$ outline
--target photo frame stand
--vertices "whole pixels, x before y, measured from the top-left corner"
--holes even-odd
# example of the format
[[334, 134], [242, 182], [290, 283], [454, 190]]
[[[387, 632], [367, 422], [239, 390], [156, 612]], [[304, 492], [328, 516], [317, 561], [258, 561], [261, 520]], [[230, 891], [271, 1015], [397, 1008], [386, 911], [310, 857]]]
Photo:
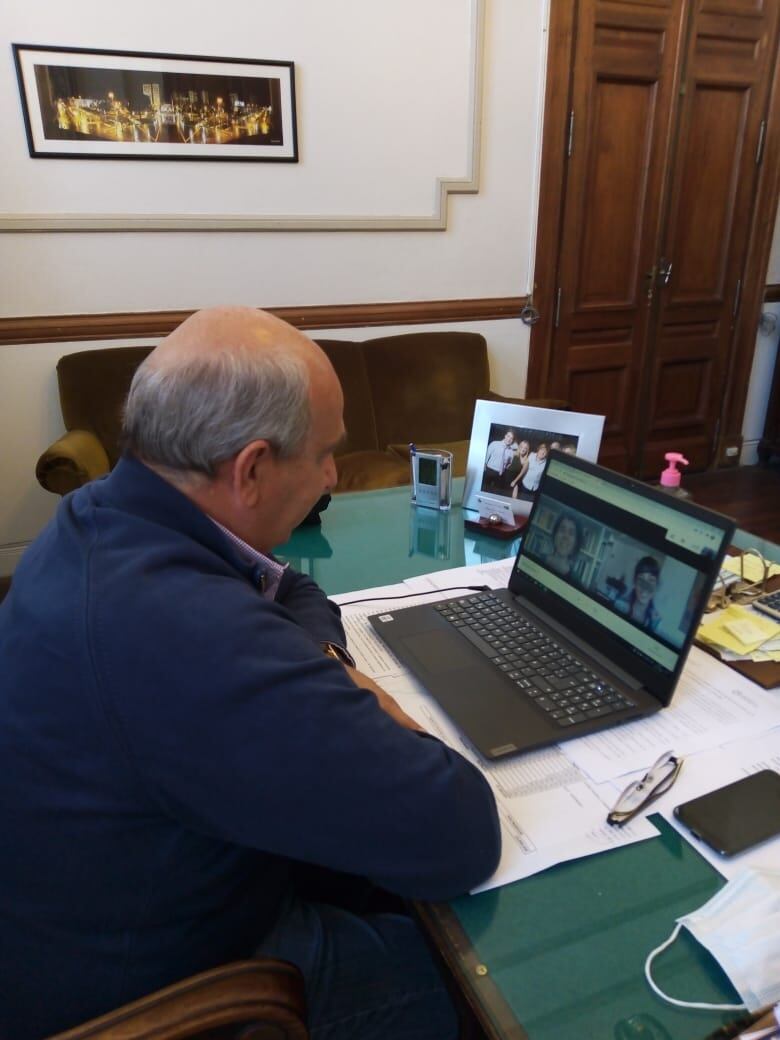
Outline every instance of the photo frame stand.
[[519, 535], [527, 522], [528, 516], [519, 516], [516, 523], [512, 525], [502, 522], [492, 524], [488, 518], [482, 517], [475, 519], [464, 519], [464, 527], [471, 531], [487, 535], [496, 539], [510, 541]]
[[479, 515], [477, 519], [464, 518], [464, 528], [479, 532], [501, 540], [510, 540], [515, 538], [520, 532], [527, 522], [527, 515], [516, 515], [508, 503], [494, 500], [488, 497], [484, 498], [478, 496]]

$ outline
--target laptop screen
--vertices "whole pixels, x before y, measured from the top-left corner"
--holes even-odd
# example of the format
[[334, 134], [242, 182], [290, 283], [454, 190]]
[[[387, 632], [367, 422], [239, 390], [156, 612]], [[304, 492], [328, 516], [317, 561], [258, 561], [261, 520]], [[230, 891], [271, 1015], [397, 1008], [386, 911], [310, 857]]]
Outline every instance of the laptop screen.
[[733, 528], [729, 520], [604, 469], [555, 452], [551, 458], [528, 523], [509, 587], [556, 617], [641, 681], [652, 692], [663, 697], [669, 680], [675, 678], [697, 626]]

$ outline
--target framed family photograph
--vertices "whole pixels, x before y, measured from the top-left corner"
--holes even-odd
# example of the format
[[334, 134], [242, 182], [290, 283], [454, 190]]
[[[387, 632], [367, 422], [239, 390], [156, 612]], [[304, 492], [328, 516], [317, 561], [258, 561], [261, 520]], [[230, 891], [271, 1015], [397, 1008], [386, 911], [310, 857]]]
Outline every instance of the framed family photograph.
[[597, 461], [604, 424], [604, 416], [547, 409], [515, 404], [478, 400], [476, 404], [470, 440], [463, 508], [478, 510], [491, 502], [510, 506], [515, 516], [528, 516], [550, 453], [554, 449], [575, 455], [593, 462]]
[[191, 56], [13, 44], [30, 157], [37, 158], [213, 160], [298, 162], [295, 104], [294, 69], [293, 62]]

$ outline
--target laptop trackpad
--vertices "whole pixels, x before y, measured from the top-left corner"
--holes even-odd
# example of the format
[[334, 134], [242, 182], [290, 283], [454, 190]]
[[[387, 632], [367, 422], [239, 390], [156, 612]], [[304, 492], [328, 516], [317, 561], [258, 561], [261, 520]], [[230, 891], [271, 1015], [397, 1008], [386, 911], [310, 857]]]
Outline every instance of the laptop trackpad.
[[425, 670], [432, 674], [461, 669], [475, 666], [475, 652], [459, 635], [445, 631], [429, 630], [418, 635], [405, 638], [404, 644]]

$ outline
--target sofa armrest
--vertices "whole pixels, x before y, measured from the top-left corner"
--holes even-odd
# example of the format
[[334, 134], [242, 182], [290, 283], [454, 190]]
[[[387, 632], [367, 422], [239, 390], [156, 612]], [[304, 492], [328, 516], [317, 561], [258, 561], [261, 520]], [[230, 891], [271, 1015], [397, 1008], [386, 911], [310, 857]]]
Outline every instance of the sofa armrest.
[[239, 1034], [249, 1040], [307, 1040], [305, 997], [300, 971], [292, 964], [269, 958], [258, 958], [250, 961], [239, 961], [189, 978], [50, 1039], [55, 1040], [180, 1040], [184, 1038], [212, 1038], [225, 1035], [225, 1027], [233, 1026], [229, 1035]]
[[562, 399], [550, 398], [516, 398], [504, 396], [489, 390], [485, 399], [501, 403], [518, 404], [533, 407], [545, 408], [568, 411], [570, 407], [568, 402]]
[[94, 433], [84, 430], [71, 430], [51, 445], [40, 457], [36, 465], [36, 477], [43, 488], [56, 494], [64, 495], [96, 478], [108, 474], [110, 467], [108, 456], [102, 444]]

